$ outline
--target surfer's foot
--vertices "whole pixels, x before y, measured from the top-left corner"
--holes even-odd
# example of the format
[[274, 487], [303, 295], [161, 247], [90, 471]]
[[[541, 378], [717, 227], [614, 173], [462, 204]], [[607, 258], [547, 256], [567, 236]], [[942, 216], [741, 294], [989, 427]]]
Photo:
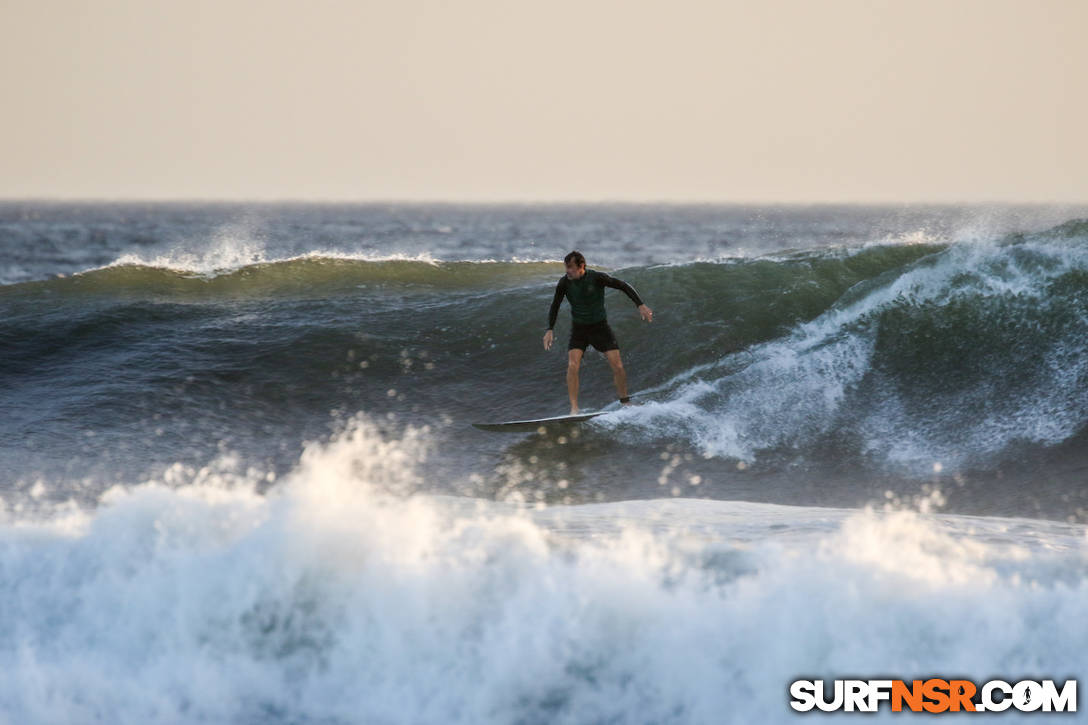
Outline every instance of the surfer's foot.
[[576, 415], [579, 413], [579, 409], [576, 407], [572, 407], [569, 414], [570, 416]]

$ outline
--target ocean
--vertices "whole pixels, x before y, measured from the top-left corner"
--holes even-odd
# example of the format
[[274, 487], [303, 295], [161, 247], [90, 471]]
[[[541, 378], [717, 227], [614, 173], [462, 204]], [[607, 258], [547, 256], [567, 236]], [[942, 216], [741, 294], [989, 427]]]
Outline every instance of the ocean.
[[[548, 205], [8, 202], [0, 211], [0, 723], [741, 723], [794, 721], [787, 688], [797, 678], [964, 676], [975, 681], [1079, 677], [1088, 663], [1088, 206]], [[565, 378], [569, 307], [562, 306], [551, 351], [541, 345], [553, 291], [569, 250], [635, 287], [655, 314], [648, 324], [618, 289], [605, 295], [636, 406], [620, 407], [605, 357], [590, 348], [581, 367], [581, 408], [609, 412], [577, 427], [511, 435], [480, 431], [470, 424], [567, 413]], [[1001, 722], [1039, 719], [1008, 711]]]

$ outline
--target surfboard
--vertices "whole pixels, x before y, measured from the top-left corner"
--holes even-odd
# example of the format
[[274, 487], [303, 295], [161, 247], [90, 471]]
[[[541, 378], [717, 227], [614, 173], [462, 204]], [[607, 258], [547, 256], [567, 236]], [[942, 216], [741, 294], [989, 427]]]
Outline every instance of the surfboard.
[[548, 427], [579, 423], [603, 414], [608, 411], [598, 411], [598, 412], [525, 420], [508, 421], [491, 423], [472, 423], [474, 427], [482, 430], [496, 432], [529, 432], [534, 431], [543, 426]]

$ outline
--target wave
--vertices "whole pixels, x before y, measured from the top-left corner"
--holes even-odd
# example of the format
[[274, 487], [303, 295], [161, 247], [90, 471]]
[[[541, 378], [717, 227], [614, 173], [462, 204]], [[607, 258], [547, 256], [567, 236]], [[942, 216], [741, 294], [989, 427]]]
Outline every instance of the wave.
[[[632, 267], [613, 271], [637, 288], [656, 313], [652, 326], [641, 322], [628, 299], [610, 290], [609, 315], [621, 345], [631, 387], [641, 393], [638, 407], [612, 411], [585, 426], [588, 434], [638, 451], [684, 443], [719, 469], [742, 465], [750, 471], [810, 470], [814, 467], [913, 476], [961, 476], [1038, 459], [1039, 452], [1070, 445], [1068, 471], [1078, 469], [1088, 453], [1079, 442], [1088, 422], [1088, 220], [1073, 220], [1044, 232], [986, 241], [935, 244], [927, 241], [779, 252], [773, 256]], [[211, 275], [158, 267], [115, 265], [71, 277], [0, 287], [7, 313], [0, 322], [1, 367], [10, 380], [40, 394], [24, 417], [37, 422], [46, 406], [56, 421], [108, 410], [127, 443], [133, 427], [147, 426], [148, 409], [204, 421], [211, 450], [251, 419], [256, 440], [274, 423], [296, 436], [301, 422], [324, 427], [331, 408], [406, 413], [462, 420], [507, 417], [515, 403], [521, 416], [553, 415], [565, 401], [563, 340], [569, 316], [561, 312], [558, 347], [545, 354], [539, 345], [559, 264], [545, 261], [491, 262], [345, 259], [321, 256], [258, 263]], [[614, 400], [611, 378], [593, 351], [584, 362], [583, 402]], [[558, 464], [562, 451], [529, 448], [527, 453]], [[218, 424], [208, 411], [233, 411]], [[471, 443], [452, 434], [455, 448]]]
[[293, 470], [267, 496], [255, 493], [261, 471], [233, 481], [177, 468], [163, 479], [111, 490], [91, 509], [60, 506], [47, 515], [9, 512], [0, 523], [0, 667], [0, 709], [14, 722], [95, 721], [108, 712], [111, 722], [595, 722], [779, 722], [791, 719], [783, 697], [789, 682], [802, 674], [831, 677], [843, 672], [911, 677], [945, 672], [984, 681], [996, 673], [1070, 674], [1086, 670], [1088, 634], [1082, 607], [1088, 591], [1086, 528], [1034, 521], [678, 500], [536, 509], [410, 493], [420, 482], [412, 464], [427, 454], [427, 430], [413, 428], [394, 438], [365, 416], [357, 416], [329, 443], [309, 445]]
[[743, 350], [679, 371], [661, 388], [669, 393], [640, 410], [621, 412], [601, 424], [633, 428], [648, 434], [686, 435], [706, 454], [753, 462], [762, 450], [851, 451], [918, 471], [939, 471], [986, 463], [996, 453], [1012, 451], [1021, 442], [1051, 445], [1070, 438], [1088, 422], [1088, 224], [1076, 220], [1039, 235], [984, 243], [951, 245], [853, 285], [822, 312], [769, 340], [755, 340]]
[[510, 262], [488, 260], [452, 261], [401, 257], [363, 258], [358, 256], [314, 253], [280, 260], [256, 262], [233, 268], [204, 268], [182, 264], [144, 264], [125, 257], [107, 266], [46, 280], [17, 283], [0, 287], [0, 297], [15, 299], [26, 296], [57, 295], [65, 296], [110, 295], [156, 299], [204, 299], [279, 296], [317, 296], [350, 293], [369, 286], [428, 289], [479, 289], [519, 285], [556, 270], [556, 263], [540, 261]]

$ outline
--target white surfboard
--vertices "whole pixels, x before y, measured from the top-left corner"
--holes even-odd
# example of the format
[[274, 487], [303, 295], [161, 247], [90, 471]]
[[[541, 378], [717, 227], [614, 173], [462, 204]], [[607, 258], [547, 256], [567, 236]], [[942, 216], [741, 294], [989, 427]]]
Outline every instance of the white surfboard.
[[472, 423], [474, 427], [482, 430], [496, 432], [529, 432], [534, 431], [541, 427], [549, 427], [579, 423], [603, 414], [608, 411], [596, 412], [527, 420], [522, 420], [488, 423]]

